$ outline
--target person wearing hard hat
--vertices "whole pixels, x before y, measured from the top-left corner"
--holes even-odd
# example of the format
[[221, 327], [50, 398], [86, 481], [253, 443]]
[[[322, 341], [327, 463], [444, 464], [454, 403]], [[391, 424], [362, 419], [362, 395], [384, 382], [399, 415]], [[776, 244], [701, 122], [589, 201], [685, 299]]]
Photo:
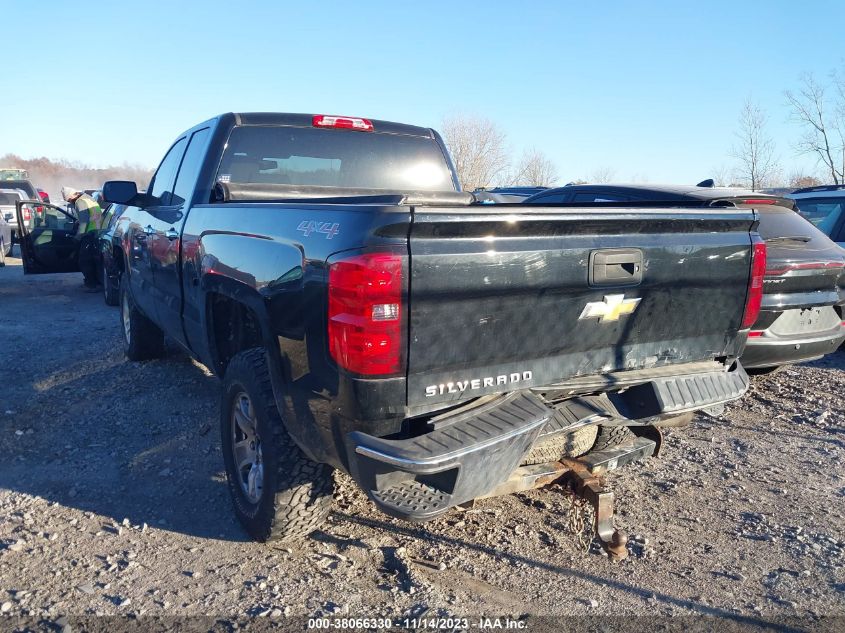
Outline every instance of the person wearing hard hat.
[[87, 292], [98, 292], [98, 232], [102, 219], [102, 210], [98, 203], [88, 194], [70, 187], [62, 187], [62, 198], [75, 208], [79, 224], [75, 238], [80, 241], [78, 261], [80, 270], [84, 278], [84, 285]]

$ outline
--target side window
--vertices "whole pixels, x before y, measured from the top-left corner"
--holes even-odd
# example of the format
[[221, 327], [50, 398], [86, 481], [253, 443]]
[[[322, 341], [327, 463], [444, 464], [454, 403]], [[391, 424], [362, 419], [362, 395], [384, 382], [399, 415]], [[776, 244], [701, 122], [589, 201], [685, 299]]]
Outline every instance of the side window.
[[568, 194], [562, 193], [556, 193], [534, 199], [531, 203], [534, 204], [550, 204], [561, 203], [565, 202]]
[[173, 191], [171, 205], [183, 205], [191, 194], [202, 165], [210, 129], [206, 128], [195, 132], [192, 136], [177, 176]]
[[595, 193], [584, 192], [575, 194], [573, 202], [577, 203], [596, 202], [620, 202], [629, 201], [629, 197], [616, 194], [593, 192]]
[[170, 204], [174, 180], [186, 146], [186, 139], [182, 138], [173, 145], [162, 161], [150, 184], [149, 194], [158, 199], [153, 204], [156, 206], [166, 206]]
[[833, 237], [834, 241], [840, 244], [845, 244], [845, 220], [840, 222], [838, 236], [834, 238]]
[[30, 218], [29, 224], [30, 230], [39, 229], [50, 229], [66, 231], [73, 231], [75, 227], [75, 221], [69, 214], [54, 206], [36, 206], [26, 204], [22, 208], [25, 223], [28, 215]]

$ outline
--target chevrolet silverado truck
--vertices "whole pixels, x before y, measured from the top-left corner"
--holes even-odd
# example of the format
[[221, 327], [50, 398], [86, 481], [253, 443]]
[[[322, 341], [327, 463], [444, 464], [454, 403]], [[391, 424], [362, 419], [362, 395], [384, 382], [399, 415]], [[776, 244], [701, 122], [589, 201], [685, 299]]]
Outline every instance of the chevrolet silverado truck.
[[[334, 468], [347, 472], [384, 513], [409, 520], [429, 520], [474, 499], [508, 491], [507, 483], [516, 470], [610, 447], [628, 430], [652, 429], [688, 412], [720, 405], [745, 393], [749, 379], [737, 360], [760, 307], [765, 256], [754, 209], [616, 208], [479, 204], [461, 189], [444, 142], [432, 129], [363, 118], [304, 114], [227, 114], [208, 120], [180, 135], [168, 150], [144, 194], [133, 182], [113, 181], [103, 185], [107, 201], [129, 206], [116, 222], [114, 260], [120, 267], [120, 311], [125, 355], [134, 362], [163, 355], [165, 335], [222, 378], [220, 429], [228, 485], [237, 517], [256, 540], [299, 537], [316, 529], [330, 511]], [[25, 247], [31, 264], [49, 260], [51, 233]]]

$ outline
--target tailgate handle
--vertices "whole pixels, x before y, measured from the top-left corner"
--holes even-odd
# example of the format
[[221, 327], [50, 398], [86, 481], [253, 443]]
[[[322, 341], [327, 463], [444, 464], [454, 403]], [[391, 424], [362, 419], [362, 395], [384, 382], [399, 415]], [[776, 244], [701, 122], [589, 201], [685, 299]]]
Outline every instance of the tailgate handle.
[[590, 286], [621, 286], [638, 285], [642, 282], [643, 262], [643, 257], [641, 249], [604, 249], [591, 252], [590, 257], [589, 282]]

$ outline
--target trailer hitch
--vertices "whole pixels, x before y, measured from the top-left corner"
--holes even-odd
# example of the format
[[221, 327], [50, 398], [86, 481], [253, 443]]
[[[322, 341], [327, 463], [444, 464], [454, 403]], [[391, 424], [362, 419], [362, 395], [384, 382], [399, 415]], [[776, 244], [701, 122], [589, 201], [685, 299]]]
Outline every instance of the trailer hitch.
[[593, 507], [593, 528], [608, 556], [609, 560], [620, 561], [627, 557], [627, 535], [614, 527], [613, 521], [614, 511], [614, 493], [607, 488], [604, 478], [599, 475], [591, 473], [585, 464], [577, 460], [567, 458], [560, 461], [567, 469], [558, 483], [566, 484], [573, 493], [583, 499]]
[[[656, 454], [662, 439], [659, 429], [649, 427], [650, 431], [618, 446], [589, 453], [579, 458], [564, 458], [556, 462], [523, 466], [516, 469], [510, 478], [483, 496], [488, 497], [510, 494], [542, 487], [553, 483], [563, 485], [574, 496], [572, 504], [587, 503], [593, 508], [593, 534], [597, 535], [610, 560], [621, 561], [627, 557], [627, 535], [614, 528], [614, 493], [607, 487], [604, 477], [605, 473], [632, 462], [641, 460]], [[580, 530], [573, 529], [580, 538]], [[573, 506], [573, 512], [579, 511]]]

